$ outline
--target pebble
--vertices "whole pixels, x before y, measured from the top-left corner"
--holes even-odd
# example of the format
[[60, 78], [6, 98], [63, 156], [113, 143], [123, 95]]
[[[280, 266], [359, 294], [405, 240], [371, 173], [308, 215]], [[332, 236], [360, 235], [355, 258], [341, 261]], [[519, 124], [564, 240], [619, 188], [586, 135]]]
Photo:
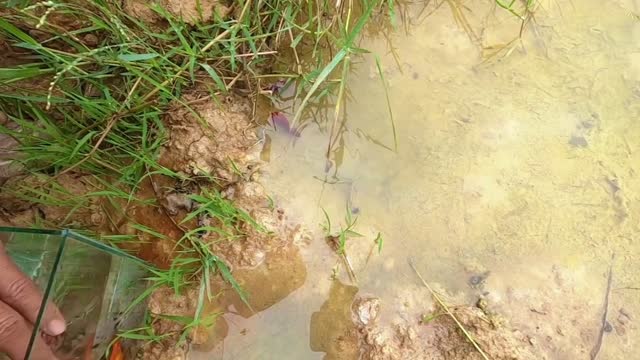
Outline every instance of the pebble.
[[353, 310], [357, 318], [358, 322], [365, 326], [373, 322], [377, 319], [380, 308], [380, 299], [373, 297], [367, 297], [363, 298], [360, 298], [355, 301], [353, 305], [354, 309]]
[[85, 45], [90, 46], [94, 46], [98, 45], [98, 41], [99, 41], [96, 35], [92, 34], [86, 34], [83, 39]]

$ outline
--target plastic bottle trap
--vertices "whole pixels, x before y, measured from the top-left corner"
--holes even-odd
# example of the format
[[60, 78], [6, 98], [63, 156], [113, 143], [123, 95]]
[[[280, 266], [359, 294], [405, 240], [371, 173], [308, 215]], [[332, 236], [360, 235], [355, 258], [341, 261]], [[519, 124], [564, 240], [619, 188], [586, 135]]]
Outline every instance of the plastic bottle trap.
[[124, 252], [69, 230], [55, 231], [0, 227], [0, 239], [5, 245], [6, 251], [23, 272], [33, 279], [44, 295], [39, 315], [25, 359], [29, 359], [35, 338], [42, 336], [40, 320], [48, 301], [55, 303], [60, 309], [67, 322], [67, 331], [59, 337], [45, 339], [60, 359], [96, 360], [102, 358], [118, 333], [139, 327], [143, 321], [146, 305], [137, 301], [145, 289], [147, 283], [143, 279], [149, 271], [149, 266], [142, 261]]

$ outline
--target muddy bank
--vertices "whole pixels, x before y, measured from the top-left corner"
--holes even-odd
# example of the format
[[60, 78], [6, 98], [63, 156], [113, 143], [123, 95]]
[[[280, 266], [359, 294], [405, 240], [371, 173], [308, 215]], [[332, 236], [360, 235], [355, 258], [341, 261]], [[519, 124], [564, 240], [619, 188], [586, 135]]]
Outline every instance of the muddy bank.
[[[392, 325], [383, 326], [377, 323], [375, 316], [370, 316], [371, 309], [378, 305], [370, 303], [376, 299], [357, 299], [354, 305], [354, 313], [357, 318], [363, 353], [361, 359], [381, 360], [420, 359], [465, 360], [483, 359], [482, 355], [472, 344], [454, 320], [449, 316], [444, 314], [444, 309], [436, 308], [419, 316], [415, 316], [412, 322], [395, 321]], [[533, 348], [525, 335], [499, 320], [497, 316], [488, 314], [478, 307], [463, 305], [453, 307], [452, 313], [489, 359], [510, 360], [520, 359], [529, 360], [545, 358], [539, 354], [534, 355]]]
[[[436, 305], [427, 291], [419, 286], [407, 286], [405, 297], [397, 299], [397, 304], [382, 303], [380, 299], [372, 295], [358, 294], [357, 287], [345, 285], [335, 280], [330, 293], [330, 297], [311, 318], [311, 350], [326, 352], [325, 360], [340, 360], [366, 359], [375, 360], [424, 359], [462, 360], [483, 359], [482, 355], [472, 344], [452, 318], [441, 307]], [[535, 342], [530, 336], [515, 328], [503, 317], [490, 311], [485, 300], [475, 305], [465, 305], [463, 299], [447, 298], [453, 304], [449, 308], [455, 317], [490, 359], [513, 360], [517, 359], [528, 360], [547, 358], [542, 351], [534, 346]], [[382, 310], [386, 311], [386, 316], [381, 318]]]
[[[89, 194], [105, 189], [93, 176], [70, 173], [57, 176], [41, 174], [19, 174], [6, 178], [0, 193], [1, 224], [8, 226], [70, 227], [105, 234], [125, 234], [133, 238], [120, 245], [162, 268], [169, 268], [185, 250], [178, 244], [191, 229], [202, 228], [194, 237], [229, 268], [235, 279], [246, 292], [246, 303], [222, 276], [211, 278], [214, 298], [208, 301], [205, 318], [232, 311], [248, 318], [280, 301], [304, 283], [306, 270], [295, 244], [307, 238], [303, 228], [290, 222], [283, 211], [270, 199], [259, 181], [259, 161], [260, 140], [256, 134], [256, 125], [251, 121], [249, 104], [245, 99], [233, 96], [212, 100], [206, 91], [193, 90], [182, 99], [191, 104], [191, 110], [184, 110], [178, 107], [168, 112], [164, 119], [167, 132], [167, 140], [159, 159], [160, 165], [178, 174], [179, 179], [153, 173], [144, 179], [135, 195], [137, 201], [129, 203], [124, 200], [105, 201]], [[193, 318], [197, 304], [199, 278], [193, 278], [194, 283], [179, 294], [168, 288], [161, 288], [150, 296], [149, 306], [154, 332], [163, 340], [145, 345], [138, 354], [143, 359], [185, 359], [190, 346], [200, 345], [202, 349], [214, 347], [224, 339], [225, 320], [220, 316], [211, 331], [202, 326], [185, 330], [185, 323], [169, 320], [170, 316]], [[205, 206], [212, 207], [198, 216], [185, 220], [188, 215]], [[140, 224], [164, 236], [160, 238], [140, 229]], [[13, 154], [16, 144], [8, 139], [6, 151]], [[36, 205], [32, 197], [40, 198]]]
[[396, 294], [392, 302], [385, 302], [374, 294], [362, 293], [357, 287], [334, 280], [327, 300], [311, 317], [311, 333], [310, 346], [312, 350], [326, 353], [324, 359], [369, 359], [373, 360], [422, 359], [467, 360], [484, 358], [461, 329], [461, 325], [489, 359], [557, 359], [562, 358], [585, 359], [602, 350], [597, 344], [601, 331], [606, 342], [614, 342], [626, 348], [632, 340], [628, 333], [635, 328], [630, 310], [621, 305], [615, 294], [607, 305], [607, 319], [603, 326], [602, 319], [605, 305], [606, 287], [600, 295], [583, 302], [576, 296], [584, 279], [576, 278], [570, 269], [555, 267], [547, 279], [539, 269], [531, 269], [539, 274], [541, 281], [529, 290], [500, 282], [500, 277], [485, 272], [469, 276], [469, 291], [450, 292], [437, 283], [431, 285], [460, 324], [457, 324], [426, 288], [415, 279], [391, 286]]
[[[229, 96], [220, 102], [209, 99], [207, 93], [194, 91], [182, 99], [192, 104], [191, 111], [181, 109], [169, 112], [165, 119], [168, 132], [168, 139], [159, 161], [161, 165], [182, 175], [186, 179], [170, 185], [154, 175], [153, 195], [159, 197], [160, 206], [155, 210], [156, 216], [168, 218], [163, 225], [149, 222], [150, 213], [142, 209], [134, 218], [167, 235], [178, 229], [183, 232], [196, 228], [204, 228], [197, 239], [230, 268], [234, 277], [247, 294], [246, 304], [223, 278], [216, 278], [211, 285], [216, 294], [207, 304], [204, 316], [216, 316], [215, 324], [211, 330], [201, 328], [188, 334], [188, 342], [180, 347], [171, 347], [181, 337], [181, 325], [164, 319], [162, 315], [193, 316], [197, 300], [192, 289], [184, 295], [163, 296], [172, 289], [163, 288], [151, 296], [150, 310], [157, 318], [153, 326], [158, 334], [171, 334], [160, 343], [147, 345], [142, 353], [145, 359], [167, 359], [184, 358], [190, 345], [202, 350], [213, 349], [223, 341], [227, 327], [222, 314], [231, 311], [245, 317], [250, 317], [282, 300], [304, 282], [306, 271], [295, 245], [306, 237], [302, 227], [290, 223], [282, 210], [272, 202], [259, 181], [259, 161], [260, 141], [256, 134], [256, 125], [251, 121], [249, 104], [245, 99]], [[226, 202], [246, 213], [248, 217], [236, 218], [232, 224], [213, 214], [197, 217], [185, 223], [184, 218], [204, 204], [194, 200], [193, 195], [203, 195], [214, 190], [216, 205], [224, 207]], [[156, 241], [152, 256], [168, 259], [178, 257], [173, 240]], [[170, 346], [173, 352], [162, 351]]]
[[[25, 174], [20, 171], [5, 179], [0, 192], [0, 226], [32, 227], [37, 226], [55, 228], [67, 227], [78, 229], [100, 229], [106, 222], [106, 216], [98, 199], [86, 196], [87, 194], [100, 188], [93, 177], [80, 175], [66, 174], [56, 177], [43, 174]], [[43, 201], [35, 205], [31, 199], [40, 197]]]

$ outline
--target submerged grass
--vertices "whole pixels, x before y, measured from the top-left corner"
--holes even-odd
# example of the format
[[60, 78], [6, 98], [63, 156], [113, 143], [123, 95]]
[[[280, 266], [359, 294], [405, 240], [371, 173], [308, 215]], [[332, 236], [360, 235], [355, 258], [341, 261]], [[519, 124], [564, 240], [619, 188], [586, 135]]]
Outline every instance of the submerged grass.
[[[455, 322], [456, 326], [460, 329], [464, 336], [472, 345], [484, 360], [489, 360], [488, 356], [478, 344], [470, 333], [458, 319], [441, 298], [425, 280], [417, 269], [412, 258], [409, 258], [408, 261], [409, 265], [418, 277], [423, 285], [426, 287], [443, 311], [447, 315]], [[423, 319], [425, 323], [434, 319], [432, 318], [428, 319]]]
[[[114, 211], [126, 217], [131, 205], [152, 205], [153, 201], [140, 199], [137, 194], [145, 180], [164, 175], [184, 182], [185, 176], [159, 165], [158, 157], [165, 140], [164, 115], [173, 107], [190, 107], [181, 97], [190, 88], [206, 88], [213, 100], [232, 91], [255, 98], [266, 87], [282, 78], [298, 83], [298, 94], [303, 97], [293, 122], [299, 121], [311, 101], [329, 95], [338, 83], [343, 94], [350, 56], [365, 52], [357, 46], [357, 39], [375, 11], [393, 11], [393, 3], [380, 0], [349, 1], [336, 6], [332, 2], [285, 0], [257, 1], [253, 0], [235, 1], [229, 15], [216, 15], [208, 22], [197, 21], [189, 23], [157, 5], [149, 5], [153, 21], [146, 21], [127, 12], [120, 1], [97, 0], [87, 3], [79, 1], [42, 1], [9, 0], [0, 2], [0, 43], [8, 49], [6, 58], [0, 60], [0, 111], [9, 118], [0, 127], [0, 132], [15, 139], [19, 143], [17, 161], [23, 170], [43, 179], [35, 183], [16, 186], [14, 195], [32, 204], [70, 208], [63, 223], [55, 223], [37, 214], [33, 224], [50, 227], [73, 226], [73, 214], [92, 201], [100, 203], [110, 221]], [[242, 222], [260, 228], [249, 215], [221, 197], [212, 180], [210, 189], [190, 197], [199, 206], [178, 226], [186, 231], [175, 245], [179, 253], [168, 270], [157, 270], [148, 279], [152, 284], [137, 303], [161, 286], [169, 286], [179, 293], [186, 285], [200, 287], [195, 319], [178, 319], [185, 323], [185, 331], [209, 322], [202, 315], [203, 304], [218, 290], [211, 289], [211, 277], [220, 275], [247, 302], [246, 296], [233, 277], [229, 268], [201, 239], [202, 232], [215, 232], [230, 241], [236, 233], [226, 232]], [[79, 196], [70, 193], [59, 181], [64, 176], [89, 178], [94, 189]], [[145, 327], [122, 334], [125, 338], [145, 340], [162, 338]], [[156, 238], [164, 238], [162, 232], [129, 219], [134, 230]], [[116, 245], [140, 240], [136, 235], [112, 234], [102, 238]], [[292, 54], [296, 66], [278, 67], [277, 57], [283, 50]], [[215, 219], [215, 225], [199, 224], [194, 228], [187, 228], [185, 223], [203, 216]], [[344, 69], [337, 81], [329, 78], [340, 65]]]

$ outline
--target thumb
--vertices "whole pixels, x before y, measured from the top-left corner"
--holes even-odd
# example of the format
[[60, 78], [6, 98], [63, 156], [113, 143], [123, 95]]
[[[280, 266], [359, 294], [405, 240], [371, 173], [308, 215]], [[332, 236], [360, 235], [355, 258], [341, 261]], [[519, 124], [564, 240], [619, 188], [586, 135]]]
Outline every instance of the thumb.
[[[30, 322], [35, 324], [43, 299], [41, 292], [31, 280], [25, 275], [20, 270], [13, 262], [0, 244], [0, 301], [2, 301], [14, 309]], [[58, 308], [52, 303], [47, 303], [41, 325], [43, 331], [49, 335], [56, 336], [62, 333], [66, 330], [66, 326], [64, 318]]]

